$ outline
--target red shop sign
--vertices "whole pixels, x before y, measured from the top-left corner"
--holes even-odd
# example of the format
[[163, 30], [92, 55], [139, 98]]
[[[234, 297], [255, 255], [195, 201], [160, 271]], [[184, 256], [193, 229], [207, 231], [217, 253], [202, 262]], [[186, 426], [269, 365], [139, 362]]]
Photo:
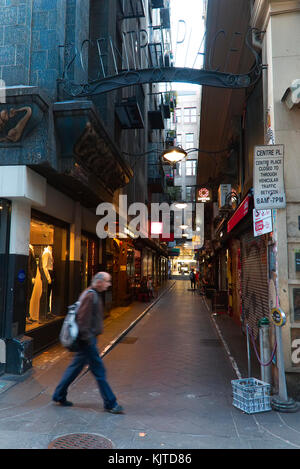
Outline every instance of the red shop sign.
[[248, 214], [250, 206], [250, 197], [249, 194], [239, 206], [228, 222], [227, 225], [227, 232], [229, 233], [244, 217]]

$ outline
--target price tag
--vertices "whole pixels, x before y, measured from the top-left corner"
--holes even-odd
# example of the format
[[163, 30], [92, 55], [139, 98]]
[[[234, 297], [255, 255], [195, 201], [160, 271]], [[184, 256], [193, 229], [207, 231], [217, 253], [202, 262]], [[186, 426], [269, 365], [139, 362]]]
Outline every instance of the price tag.
[[271, 311], [271, 317], [272, 321], [276, 326], [281, 327], [285, 325], [286, 323], [286, 317], [285, 313], [280, 309], [282, 308], [273, 308]]

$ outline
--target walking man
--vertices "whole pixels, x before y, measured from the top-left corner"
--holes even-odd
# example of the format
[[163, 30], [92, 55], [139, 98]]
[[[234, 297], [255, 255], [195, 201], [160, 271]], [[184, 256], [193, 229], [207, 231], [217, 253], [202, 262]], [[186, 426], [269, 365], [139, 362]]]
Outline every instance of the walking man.
[[193, 270], [192, 268], [189, 276], [191, 284], [191, 289], [195, 290], [196, 284], [196, 277], [194, 272], [194, 268]]
[[105, 272], [98, 272], [92, 279], [91, 286], [80, 295], [79, 301], [81, 302], [76, 318], [79, 330], [78, 350], [75, 355], [73, 360], [66, 370], [52, 397], [53, 401], [58, 403], [63, 406], [71, 406], [74, 404], [67, 400], [67, 392], [70, 385], [80, 373], [87, 363], [96, 380], [104, 403], [104, 409], [109, 412], [116, 414], [123, 413], [123, 408], [118, 404], [115, 396], [106, 379], [106, 371], [98, 351], [97, 346], [96, 336], [102, 333], [103, 327], [103, 305], [100, 293], [108, 289], [111, 284], [111, 276]]

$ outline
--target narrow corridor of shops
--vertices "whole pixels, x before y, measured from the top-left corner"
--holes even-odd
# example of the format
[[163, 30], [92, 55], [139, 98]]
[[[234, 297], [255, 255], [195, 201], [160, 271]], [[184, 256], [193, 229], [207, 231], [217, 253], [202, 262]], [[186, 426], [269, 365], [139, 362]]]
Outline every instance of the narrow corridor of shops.
[[[51, 403], [51, 395], [70, 357], [69, 353], [56, 346], [36, 358], [33, 370], [21, 378], [18, 383], [0, 394], [0, 448], [46, 448], [57, 436], [74, 433], [86, 433], [102, 435], [111, 440], [116, 448], [189, 448], [293, 448], [300, 447], [298, 443], [300, 428], [297, 414], [290, 414], [283, 417], [274, 411], [248, 416], [232, 406], [231, 379], [236, 379], [236, 375], [213, 321], [205, 298], [190, 290], [190, 283], [184, 279], [169, 282], [168, 287], [159, 299], [137, 323], [111, 350], [104, 358], [110, 384], [127, 412], [123, 415], [113, 415], [103, 412], [96, 383], [91, 373], [83, 373], [70, 388], [68, 398], [74, 402], [74, 408], [63, 408]], [[114, 321], [107, 324], [104, 335], [99, 338], [100, 350], [113, 337]]]

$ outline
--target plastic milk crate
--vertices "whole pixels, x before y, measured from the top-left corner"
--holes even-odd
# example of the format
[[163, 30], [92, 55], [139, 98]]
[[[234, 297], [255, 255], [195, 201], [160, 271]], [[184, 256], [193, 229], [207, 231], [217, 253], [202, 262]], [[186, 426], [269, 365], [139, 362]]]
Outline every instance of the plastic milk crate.
[[243, 379], [231, 380], [233, 392], [233, 406], [234, 406], [248, 414], [268, 411], [272, 410], [271, 407], [271, 399], [270, 394], [271, 388], [270, 384], [266, 383], [255, 378], [247, 378]]

